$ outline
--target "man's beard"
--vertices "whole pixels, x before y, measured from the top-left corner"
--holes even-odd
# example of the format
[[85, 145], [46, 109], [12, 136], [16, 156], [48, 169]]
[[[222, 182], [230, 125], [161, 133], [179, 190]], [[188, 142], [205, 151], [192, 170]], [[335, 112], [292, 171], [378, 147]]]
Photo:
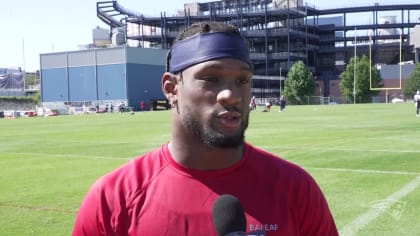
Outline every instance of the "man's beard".
[[248, 126], [248, 113], [246, 116], [242, 116], [241, 129], [237, 134], [230, 136], [225, 135], [221, 133], [216, 130], [210, 125], [206, 126], [203, 124], [194, 116], [189, 107], [184, 107], [184, 113], [183, 120], [185, 125], [206, 144], [213, 147], [218, 148], [227, 148], [225, 149], [233, 148], [237, 148], [244, 143], [244, 133]]

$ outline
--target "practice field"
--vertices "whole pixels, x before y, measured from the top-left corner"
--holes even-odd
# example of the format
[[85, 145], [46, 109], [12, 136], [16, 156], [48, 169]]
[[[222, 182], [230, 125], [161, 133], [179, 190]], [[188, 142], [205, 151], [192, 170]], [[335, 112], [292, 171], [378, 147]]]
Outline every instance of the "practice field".
[[[342, 235], [420, 235], [419, 215], [420, 211], [420, 118], [415, 117], [414, 105], [410, 104], [383, 104], [304, 106], [288, 106], [285, 112], [278, 112], [278, 107], [273, 107], [272, 112], [252, 112], [246, 138], [251, 143], [299, 164], [309, 171], [320, 185], [325, 194]], [[170, 113], [165, 111], [130, 114], [108, 114], [27, 118], [11, 120], [0, 119], [0, 235], [70, 235], [78, 208], [89, 187], [98, 177], [137, 156], [170, 140]]]

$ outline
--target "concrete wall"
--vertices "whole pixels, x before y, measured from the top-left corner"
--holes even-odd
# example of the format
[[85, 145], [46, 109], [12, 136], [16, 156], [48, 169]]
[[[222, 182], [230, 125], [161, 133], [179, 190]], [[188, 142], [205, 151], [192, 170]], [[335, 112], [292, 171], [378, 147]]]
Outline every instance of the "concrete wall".
[[147, 109], [149, 109], [151, 99], [165, 99], [161, 87], [161, 78], [165, 70], [165, 62], [167, 50], [163, 50], [148, 48], [131, 48], [127, 52], [127, 78], [128, 104], [136, 110], [140, 109], [140, 102], [145, 101], [148, 105]]
[[[383, 80], [394, 79], [399, 79], [400, 77], [400, 65], [399, 65], [393, 64], [395, 65], [382, 65], [380, 69], [380, 73]], [[404, 81], [405, 80], [410, 77], [415, 70], [415, 64], [403, 64], [405, 65], [401, 65], [401, 77]]]
[[144, 101], [150, 106], [150, 99], [165, 99], [164, 95], [161, 88], [161, 77], [165, 70], [164, 66], [152, 65], [147, 65], [131, 64], [131, 63], [127, 65], [127, 71], [128, 83], [127, 83], [129, 102], [128, 100], [130, 106], [137, 110], [140, 108], [140, 102]]
[[112, 64], [110, 65], [99, 65], [97, 68], [97, 75], [98, 87], [97, 100], [107, 100], [126, 99], [127, 95], [126, 80], [126, 64]]
[[60, 101], [69, 101], [69, 90], [67, 74], [67, 68], [60, 68], [42, 69], [41, 67], [41, 98], [43, 102]]
[[68, 72], [69, 94], [69, 101], [86, 101], [97, 100], [97, 87], [95, 66], [82, 66], [78, 67], [74, 67], [68, 68]]

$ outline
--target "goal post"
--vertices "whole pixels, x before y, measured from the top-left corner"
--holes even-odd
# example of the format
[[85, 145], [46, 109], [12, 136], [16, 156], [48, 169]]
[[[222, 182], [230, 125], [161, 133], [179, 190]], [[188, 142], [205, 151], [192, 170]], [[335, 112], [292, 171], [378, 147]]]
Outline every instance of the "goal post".
[[381, 91], [385, 90], [386, 92], [386, 103], [388, 103], [388, 96], [389, 90], [401, 90], [402, 88], [402, 42], [402, 34], [400, 34], [400, 38], [399, 39], [400, 43], [399, 52], [400, 56], [399, 71], [399, 87], [388, 87], [382, 88], [376, 87], [372, 87], [372, 38], [373, 37], [369, 36], [369, 74], [370, 90], [373, 91]]
[[370, 90], [377, 90], [375, 91], [382, 90], [386, 90], [387, 94], [388, 92], [388, 90], [393, 90], [402, 89], [402, 46], [402, 34], [400, 34], [400, 43], [399, 52], [400, 56], [399, 71], [399, 87], [385, 87], [387, 88], [372, 87], [372, 39], [370, 35], [369, 38], [369, 76], [370, 86]]

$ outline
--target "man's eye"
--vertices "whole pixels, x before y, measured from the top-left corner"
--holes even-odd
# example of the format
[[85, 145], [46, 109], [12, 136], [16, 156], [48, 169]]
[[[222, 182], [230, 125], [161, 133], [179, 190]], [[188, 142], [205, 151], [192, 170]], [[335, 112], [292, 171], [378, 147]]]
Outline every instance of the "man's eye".
[[217, 82], [219, 79], [216, 77], [203, 77], [200, 79], [208, 82]]
[[250, 81], [250, 79], [246, 78], [240, 78], [242, 79], [238, 79], [237, 82], [238, 84], [243, 85], [248, 84]]

